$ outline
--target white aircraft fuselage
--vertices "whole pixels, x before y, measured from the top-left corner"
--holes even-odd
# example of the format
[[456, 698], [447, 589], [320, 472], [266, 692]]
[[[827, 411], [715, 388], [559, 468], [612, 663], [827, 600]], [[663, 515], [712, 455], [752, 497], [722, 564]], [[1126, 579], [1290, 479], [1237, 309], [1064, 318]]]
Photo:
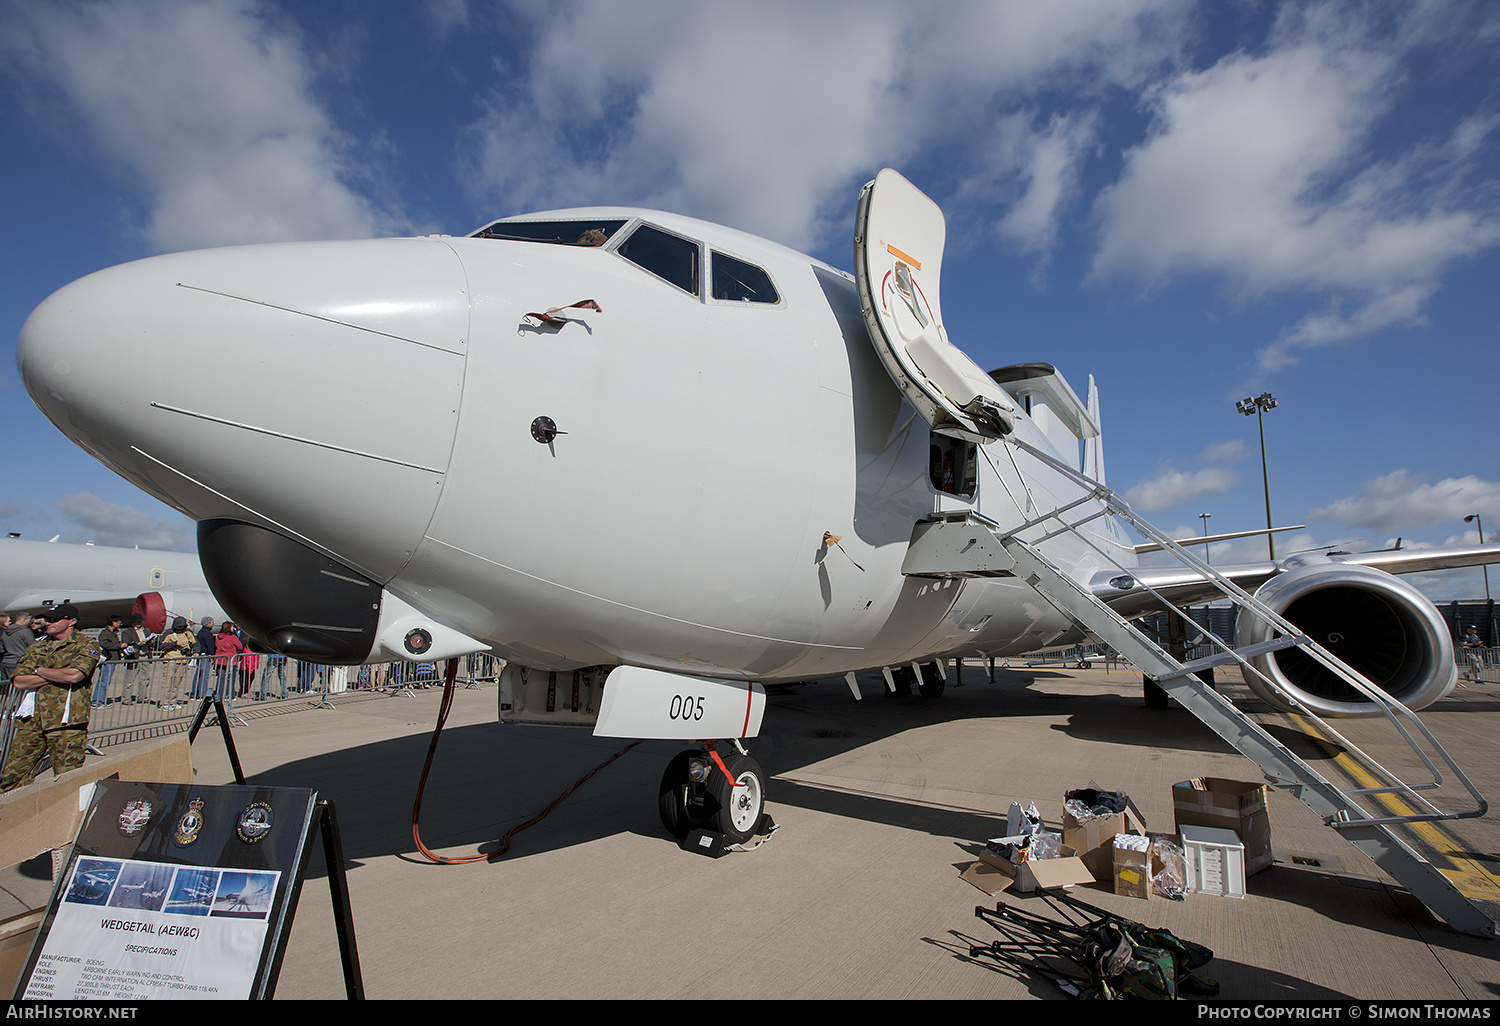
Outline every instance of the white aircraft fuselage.
[[[23, 330], [17, 357], [31, 394], [51, 420], [108, 466], [196, 520], [253, 523], [333, 559], [419, 614], [509, 660], [547, 671], [620, 664], [761, 682], [803, 679], [954, 655], [1019, 653], [1057, 642], [1072, 623], [1017, 579], [921, 579], [900, 573], [915, 523], [940, 510], [971, 508], [1005, 527], [1074, 498], [1079, 488], [1052, 470], [998, 453], [973, 455], [974, 494], [933, 479], [933, 432], [896, 387], [871, 346], [853, 278], [805, 255], [744, 233], [672, 214], [614, 207], [529, 214], [526, 221], [624, 221], [605, 247], [452, 237], [254, 246], [160, 256], [102, 271], [63, 288], [37, 308]], [[764, 270], [775, 288], [776, 302], [715, 299], [702, 272], [696, 296], [616, 252], [642, 222], [695, 243], [701, 269], [726, 255]], [[1106, 565], [1095, 552], [1054, 542], [1048, 556], [1083, 580]], [[1126, 563], [1134, 557], [1114, 521], [1099, 520], [1097, 538]], [[1019, 410], [1015, 436], [1056, 452], [1047, 434]], [[559, 324], [534, 315], [588, 298], [598, 307], [561, 310]], [[549, 417], [558, 434], [539, 442], [532, 425]]]
[[53, 543], [14, 538], [0, 539], [0, 611], [39, 613], [48, 606], [67, 602], [79, 607], [81, 628], [102, 627], [111, 614], [128, 620], [133, 608], [141, 613], [152, 632], [158, 632], [177, 615], [199, 623], [206, 615], [221, 621], [224, 615], [209, 589], [194, 553], [79, 544]]
[[[946, 227], [937, 205], [889, 168], [860, 193], [852, 276], [762, 238], [669, 213], [596, 207], [505, 218], [470, 236], [253, 246], [159, 256], [99, 272], [58, 290], [31, 314], [17, 343], [18, 363], [30, 395], [52, 422], [107, 466], [196, 520], [204, 577], [230, 617], [275, 652], [326, 663], [447, 658], [486, 649], [508, 660], [497, 691], [501, 718], [592, 725], [596, 735], [698, 741], [669, 762], [658, 795], [663, 827], [681, 840], [704, 828], [734, 844], [766, 831], [764, 773], [737, 741], [759, 732], [767, 683], [829, 677], [876, 669], [938, 695], [943, 657], [1016, 655], [1084, 638], [1068, 609], [1133, 648], [1144, 643], [1099, 614], [1102, 601], [1126, 617], [1218, 597], [1225, 582], [1244, 587], [1414, 710], [1445, 696], [1457, 680], [1450, 631], [1429, 600], [1391, 574], [1496, 561], [1500, 546], [1418, 553], [1303, 555], [1275, 563], [1142, 569], [1111, 510], [1126, 509], [1103, 485], [1096, 389], [1084, 404], [1051, 365], [1018, 363], [986, 374], [946, 338], [938, 295]], [[1382, 714], [1339, 676], [1254, 633], [1263, 616], [1240, 619], [1238, 644], [1258, 661], [1249, 685], [1271, 705], [1338, 715]], [[1042, 518], [1066, 505], [1078, 530], [1039, 537]]]
[[[58, 427], [109, 467], [199, 522], [199, 554], [208, 583], [229, 616], [273, 650], [321, 662], [445, 658], [486, 649], [510, 661], [517, 688], [546, 673], [546, 711], [557, 710], [558, 674], [574, 671], [571, 712], [588, 713], [607, 673], [619, 703], [694, 706], [693, 737], [704, 737], [697, 694], [679, 690], [676, 678], [732, 683], [721, 737], [752, 735], [759, 713], [744, 703], [759, 685], [975, 656], [1013, 655], [1083, 639], [1072, 618], [1006, 568], [965, 562], [1016, 528], [1077, 500], [1084, 527], [1038, 541], [1046, 562], [1127, 617], [1220, 596], [1195, 568], [1140, 568], [1119, 524], [1105, 509], [1097, 404], [1091, 381], [1086, 405], [1050, 365], [1019, 363], [986, 373], [946, 339], [938, 294], [946, 227], [936, 203], [888, 169], [860, 194], [852, 276], [763, 238], [673, 214], [629, 208], [578, 208], [502, 219], [469, 236], [250, 246], [160, 256], [104, 270], [58, 290], [31, 314], [17, 343], [18, 363], [31, 397]], [[1495, 561], [1500, 546], [1434, 552], [1316, 556], [1214, 569], [1309, 624], [1414, 709], [1445, 695], [1455, 680], [1450, 632], [1428, 599], [1390, 574]], [[1331, 714], [1369, 714], [1338, 681], [1297, 671], [1256, 692], [1275, 705], [1284, 691]], [[956, 516], [973, 552], [923, 563]], [[684, 725], [608, 724], [595, 726], [649, 737]]]

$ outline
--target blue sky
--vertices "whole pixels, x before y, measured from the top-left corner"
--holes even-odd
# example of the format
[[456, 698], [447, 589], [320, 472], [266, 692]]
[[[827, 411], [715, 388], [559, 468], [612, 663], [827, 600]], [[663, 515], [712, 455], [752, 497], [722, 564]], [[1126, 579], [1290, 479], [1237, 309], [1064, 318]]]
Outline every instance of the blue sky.
[[[718, 2], [258, 2], [254, 0], [8, 1], [0, 11], [0, 180], [3, 184], [0, 395], [0, 528], [33, 538], [191, 549], [192, 524], [94, 463], [35, 412], [14, 371], [13, 340], [28, 312], [55, 288], [104, 266], [160, 252], [246, 242], [470, 231], [492, 217], [558, 207], [617, 202], [672, 210], [760, 233], [848, 269], [857, 189], [883, 166], [896, 167], [943, 206], [950, 230], [942, 293], [949, 336], [986, 368], [1032, 360], [1056, 363], [1081, 394], [1092, 372], [1101, 388], [1109, 482], [1158, 525], [1180, 534], [1253, 528], [1264, 521], [1258, 435], [1233, 401], [1269, 390], [1281, 403], [1265, 420], [1275, 521], [1309, 526], [1281, 539], [1277, 553], [1334, 543], [1350, 549], [1475, 543], [1473, 513], [1500, 539], [1500, 470], [1493, 455], [1500, 229], [1500, 7], [1482, 2], [1194, 3], [1187, 0], [1050, 0], [1046, 3]], [[1438, 599], [1483, 595], [1478, 570], [1424, 576], [1417, 582]], [[1261, 558], [1263, 540], [1215, 545], [1215, 563]]]

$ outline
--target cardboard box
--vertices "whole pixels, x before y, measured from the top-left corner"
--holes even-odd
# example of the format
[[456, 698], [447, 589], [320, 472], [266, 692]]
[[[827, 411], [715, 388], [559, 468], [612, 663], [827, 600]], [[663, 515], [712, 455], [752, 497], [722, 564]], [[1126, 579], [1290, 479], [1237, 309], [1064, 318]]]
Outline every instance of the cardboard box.
[[997, 873], [1006, 882], [987, 892], [992, 894], [1013, 883], [1017, 893], [1029, 893], [1036, 890], [1091, 883], [1095, 878], [1072, 849], [1064, 845], [1061, 858], [1028, 860], [1016, 865], [1005, 858], [988, 851], [980, 851], [978, 861], [962, 877], [982, 889], [995, 882]]
[[[107, 778], [190, 784], [193, 780], [191, 747], [186, 735], [179, 735], [146, 750], [130, 745], [127, 752], [88, 757], [84, 766], [55, 777], [47, 771], [34, 782], [0, 797], [0, 868], [29, 861], [44, 851], [64, 852], [76, 832], [96, 780]], [[17, 908], [18, 894], [9, 891], [11, 911], [0, 927], [0, 993], [11, 994], [28, 957], [35, 931], [43, 916], [49, 889], [42, 893], [36, 909]]]
[[1021, 865], [1016, 886], [1021, 893], [1092, 883], [1092, 874], [1078, 857], [1074, 855], [1042, 860], [1029, 860]]
[[1152, 896], [1152, 880], [1151, 865], [1153, 856], [1152, 847], [1149, 843], [1145, 850], [1136, 850], [1119, 846], [1113, 846], [1113, 874], [1114, 892], [1118, 895], [1149, 900]]
[[1114, 878], [1113, 838], [1117, 834], [1145, 834], [1147, 830], [1144, 819], [1132, 803], [1123, 813], [1081, 823], [1064, 810], [1063, 819], [1063, 844], [1079, 852], [1079, 856], [1097, 881], [1112, 885]]
[[1174, 785], [1172, 793], [1176, 826], [1180, 834], [1184, 826], [1200, 826], [1235, 831], [1244, 847], [1245, 872], [1249, 876], [1268, 867], [1272, 861], [1271, 836], [1264, 784], [1209, 777], [1200, 777]]
[[981, 859], [998, 866], [1002, 861], [1012, 864], [1003, 850], [1023, 845], [1027, 842], [1027, 835], [1021, 834], [1016, 834], [1003, 837], [988, 839], [986, 848], [980, 852]]
[[981, 860], [973, 863], [961, 874], [961, 879], [972, 884], [991, 896], [1011, 885], [1014, 880], [1014, 875], [1005, 873], [986, 861]]
[[0, 796], [0, 868], [28, 860], [44, 850], [68, 846], [75, 834], [96, 780], [113, 777], [118, 779], [189, 784], [193, 782], [192, 750], [186, 735], [179, 735], [143, 751], [139, 746], [121, 746], [129, 751], [115, 754], [113, 748], [107, 748], [105, 756], [88, 756], [84, 766], [55, 777], [50, 771], [40, 775], [35, 782]]

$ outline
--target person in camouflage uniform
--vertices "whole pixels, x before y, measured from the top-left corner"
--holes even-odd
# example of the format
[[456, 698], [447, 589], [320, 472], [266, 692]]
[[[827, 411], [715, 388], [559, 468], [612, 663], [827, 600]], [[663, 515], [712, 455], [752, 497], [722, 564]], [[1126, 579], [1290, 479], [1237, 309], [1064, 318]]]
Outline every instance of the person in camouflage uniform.
[[0, 793], [32, 782], [43, 755], [51, 754], [54, 775], [82, 766], [85, 756], [90, 705], [89, 688], [93, 673], [101, 658], [101, 650], [93, 638], [75, 630], [79, 613], [75, 607], [65, 602], [46, 611], [46, 637], [29, 647], [16, 666], [13, 685], [24, 693], [30, 691], [34, 704], [29, 716], [24, 713], [26, 697], [17, 713], [11, 751], [0, 777]]

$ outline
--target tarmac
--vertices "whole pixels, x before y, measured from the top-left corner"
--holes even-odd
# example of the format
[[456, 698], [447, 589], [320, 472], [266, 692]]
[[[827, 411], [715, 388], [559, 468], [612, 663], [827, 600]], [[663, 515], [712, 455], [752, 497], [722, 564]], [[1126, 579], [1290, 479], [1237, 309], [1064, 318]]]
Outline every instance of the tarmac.
[[[657, 780], [680, 743], [649, 740], [627, 750], [491, 860], [438, 866], [419, 854], [412, 832], [413, 803], [442, 691], [334, 695], [333, 707], [238, 705], [234, 741], [249, 783], [313, 788], [337, 805], [363, 986], [371, 999], [1063, 999], [1055, 985], [1022, 967], [969, 954], [1000, 937], [974, 910], [1000, 901], [1034, 911], [1042, 900], [1006, 892], [992, 897], [960, 878], [985, 839], [1001, 835], [1010, 803], [1036, 804], [1048, 826], [1059, 827], [1064, 792], [1094, 783], [1128, 793], [1153, 830], [1173, 830], [1172, 784], [1198, 775], [1260, 781], [1260, 771], [1185, 711], [1145, 709], [1138, 672], [1015, 666], [989, 674], [971, 664], [939, 700], [886, 695], [878, 675], [861, 679], [864, 699], [856, 703], [843, 679], [772, 688], [762, 736], [746, 744], [769, 776], [767, 809], [780, 828], [759, 848], [713, 859], [686, 852], [664, 833], [656, 811]], [[1500, 997], [1500, 942], [1454, 932], [1291, 795], [1272, 789], [1269, 801], [1275, 864], [1248, 878], [1245, 899], [1193, 894], [1184, 901], [1125, 898], [1098, 884], [1072, 890], [1086, 902], [1209, 947], [1221, 999], [1490, 1001]], [[419, 835], [429, 850], [450, 858], [497, 852], [499, 837], [532, 817], [628, 742], [592, 737], [585, 729], [499, 724], [495, 687], [458, 689], [423, 797]], [[342, 999], [346, 992], [320, 845], [300, 897], [275, 996], [279, 999]], [[1500, 736], [1500, 687], [1462, 688], [1421, 715], [1483, 795], [1500, 793], [1493, 738]], [[1500, 917], [1500, 822], [1494, 815], [1424, 826], [1410, 840], [1463, 884], [1492, 918]], [[1220, 688], [1327, 776], [1342, 773], [1337, 751], [1311, 742], [1294, 719], [1264, 710], [1236, 680]], [[1391, 767], [1408, 767], [1399, 738], [1382, 722], [1340, 721], [1339, 728]], [[234, 782], [219, 731], [204, 729], [192, 754], [199, 783]], [[1446, 785], [1433, 800], [1445, 807], [1466, 808], [1468, 793]]]

